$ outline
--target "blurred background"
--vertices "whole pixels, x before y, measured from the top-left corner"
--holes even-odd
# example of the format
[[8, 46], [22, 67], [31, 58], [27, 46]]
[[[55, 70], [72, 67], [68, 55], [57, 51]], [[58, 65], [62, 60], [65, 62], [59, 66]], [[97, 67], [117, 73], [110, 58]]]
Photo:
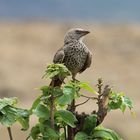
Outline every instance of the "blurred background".
[[[31, 107], [33, 100], [38, 96], [40, 92], [37, 88], [50, 82], [42, 79], [41, 80], [45, 67], [52, 62], [53, 57], [58, 48], [60, 48], [63, 44], [63, 39], [66, 31], [71, 28], [78, 27], [90, 30], [90, 34], [86, 36], [84, 41], [93, 53], [93, 61], [92, 66], [76, 78], [80, 80], [90, 82], [95, 88], [97, 83], [97, 78], [102, 77], [105, 84], [109, 84], [114, 87], [118, 91], [123, 91], [133, 100], [136, 117], [132, 117], [128, 109], [124, 114], [119, 111], [110, 112], [104, 121], [103, 125], [116, 131], [126, 140], [138, 140], [140, 136], [140, 112], [139, 108], [140, 104], [140, 95], [139, 91], [140, 81], [140, 8], [140, 0], [109, 0], [105, 1], [97, 0], [70, 0], [72, 1], [64, 0], [19, 0], [0, 0], [0, 98], [17, 96], [19, 100], [19, 106], [23, 108]], [[14, 140], [24, 140], [27, 136], [28, 132], [20, 132], [20, 125], [15, 125], [13, 130]], [[95, 109], [94, 103], [90, 102], [78, 108], [79, 111], [88, 113]], [[0, 140], [8, 140], [7, 131], [5, 128], [0, 125]], [[35, 122], [34, 117], [31, 121], [32, 126]]]

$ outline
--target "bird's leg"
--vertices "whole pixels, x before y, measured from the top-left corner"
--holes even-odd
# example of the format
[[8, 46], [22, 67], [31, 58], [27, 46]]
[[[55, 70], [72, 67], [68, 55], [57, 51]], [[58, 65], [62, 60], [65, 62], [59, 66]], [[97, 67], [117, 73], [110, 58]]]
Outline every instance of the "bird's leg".
[[62, 77], [59, 76], [60, 81], [64, 84], [65, 84], [64, 79], [66, 78]]
[[75, 80], [76, 74], [72, 73], [72, 80], [75, 81], [76, 79]]
[[76, 76], [76, 74], [74, 73], [72, 73], [72, 81], [74, 82], [78, 82], [80, 81], [75, 78]]

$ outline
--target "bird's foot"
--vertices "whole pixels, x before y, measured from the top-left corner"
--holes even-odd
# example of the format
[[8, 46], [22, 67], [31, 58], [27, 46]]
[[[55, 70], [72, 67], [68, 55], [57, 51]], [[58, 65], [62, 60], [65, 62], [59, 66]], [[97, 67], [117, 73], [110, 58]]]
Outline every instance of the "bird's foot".
[[72, 82], [78, 82], [76, 83], [80, 82], [80, 81], [74, 78], [72, 78]]

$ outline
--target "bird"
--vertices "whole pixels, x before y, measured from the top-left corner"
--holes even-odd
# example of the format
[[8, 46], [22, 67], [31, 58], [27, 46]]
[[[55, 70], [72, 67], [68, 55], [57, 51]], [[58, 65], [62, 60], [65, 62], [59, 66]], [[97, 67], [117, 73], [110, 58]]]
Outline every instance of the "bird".
[[91, 66], [92, 58], [92, 53], [88, 48], [83, 42], [83, 40], [84, 36], [90, 33], [90, 31], [79, 28], [73, 28], [69, 30], [68, 29], [68, 33], [67, 31], [64, 38], [64, 43], [63, 47], [62, 47], [56, 52], [54, 56], [53, 61], [54, 64], [61, 63], [65, 65], [71, 73], [72, 75], [72, 79], [75, 80], [76, 80], [76, 76], [78, 73], [82, 73], [84, 71], [89, 67]]

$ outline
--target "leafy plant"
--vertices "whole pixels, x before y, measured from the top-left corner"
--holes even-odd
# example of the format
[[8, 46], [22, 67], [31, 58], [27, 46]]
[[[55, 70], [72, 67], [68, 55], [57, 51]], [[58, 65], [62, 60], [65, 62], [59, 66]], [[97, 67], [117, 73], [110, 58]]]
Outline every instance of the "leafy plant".
[[[65, 83], [63, 82], [58, 86], [54, 84], [52, 85], [45, 85], [40, 88], [41, 94], [33, 103], [31, 108], [27, 110], [27, 109], [16, 108], [17, 102], [17, 98], [8, 98], [0, 99], [0, 121], [2, 125], [8, 127], [8, 129], [10, 140], [13, 140], [10, 128], [15, 122], [19, 122], [22, 126], [22, 130], [26, 130], [29, 129], [29, 118], [32, 114], [38, 117], [38, 122], [32, 127], [29, 136], [26, 138], [29, 139], [30, 138], [34, 140], [123, 140], [117, 133], [112, 130], [103, 127], [101, 124], [104, 120], [108, 112], [114, 110], [119, 109], [123, 112], [128, 108], [131, 110], [133, 107], [132, 102], [129, 97], [125, 96], [124, 92], [117, 93], [114, 91], [107, 85], [103, 87], [103, 81], [99, 77], [97, 87], [98, 85], [98, 91], [92, 88], [88, 83], [75, 80], [75, 81], [66, 80], [69, 81]], [[43, 78], [49, 78], [53, 81], [56, 78], [63, 79], [69, 77], [70, 73], [66, 67], [62, 64], [50, 64], [45, 71]], [[98, 110], [92, 110], [91, 114], [80, 113], [76, 112], [76, 107], [83, 105], [90, 100], [95, 101], [98, 106]], [[85, 100], [83, 103], [77, 104], [76, 105], [75, 100], [79, 98], [84, 96]], [[90, 97], [83, 93], [81, 93], [81, 89], [94, 94]]]
[[27, 130], [29, 127], [29, 111], [25, 109], [18, 108], [16, 107], [17, 103], [17, 98], [3, 98], [5, 99], [0, 99], [0, 123], [5, 126], [8, 127], [12, 126], [15, 122], [19, 122], [21, 124], [22, 128], [22, 130]]

